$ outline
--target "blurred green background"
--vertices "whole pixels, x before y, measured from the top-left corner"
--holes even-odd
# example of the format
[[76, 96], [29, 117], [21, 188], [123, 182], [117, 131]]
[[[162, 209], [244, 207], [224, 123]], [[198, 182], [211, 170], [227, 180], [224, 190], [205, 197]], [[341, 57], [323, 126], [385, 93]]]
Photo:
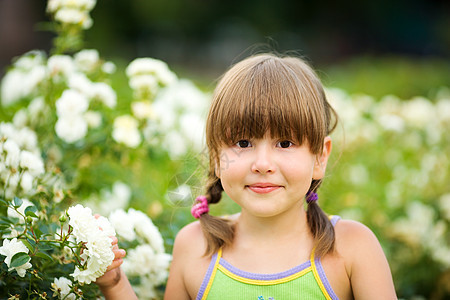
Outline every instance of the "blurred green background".
[[[450, 84], [450, 5], [448, 1], [440, 0], [359, 1], [355, 0], [339, 1], [314, 1], [270, 0], [264, 1], [248, 0], [244, 1], [164, 0], [116, 0], [112, 1], [99, 1], [92, 13], [95, 25], [86, 32], [86, 48], [96, 48], [105, 58], [126, 63], [137, 57], [154, 57], [165, 61], [179, 74], [190, 78], [208, 87], [231, 64], [254, 52], [268, 50], [283, 52], [293, 51], [307, 57], [319, 71], [326, 85], [341, 87], [350, 92], [364, 92], [374, 96], [382, 96], [391, 93], [403, 98], [433, 93], [437, 87]], [[46, 32], [36, 31], [38, 22], [46, 20], [45, 10], [46, 0], [1, 0], [0, 5], [0, 69], [2, 74], [13, 57], [35, 48], [50, 50], [52, 35]]]

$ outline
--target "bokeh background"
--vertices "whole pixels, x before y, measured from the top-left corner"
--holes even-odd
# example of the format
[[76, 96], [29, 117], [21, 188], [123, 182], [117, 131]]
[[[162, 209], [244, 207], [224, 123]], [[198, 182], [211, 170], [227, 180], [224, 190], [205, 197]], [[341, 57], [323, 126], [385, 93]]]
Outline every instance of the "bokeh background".
[[[140, 0], [118, 1], [99, 1], [92, 14], [95, 24], [86, 34], [86, 47], [98, 49], [106, 59], [119, 58], [127, 62], [133, 58], [148, 56], [164, 60], [177, 72], [207, 83], [219, 76], [230, 64], [257, 51], [272, 50], [283, 52], [293, 50], [311, 60], [316, 68], [321, 69], [326, 84], [343, 87], [350, 92], [365, 92], [379, 96], [391, 93], [404, 97], [422, 95], [441, 85], [448, 85], [449, 76], [450, 36], [450, 4], [446, 0], [379, 1], [375, 2], [350, 0], [344, 1], [296, 1], [288, 0], [248, 1], [156, 0]], [[48, 20], [45, 13], [46, 0], [1, 0], [0, 5], [0, 67], [3, 71], [13, 57], [32, 49], [50, 49], [52, 36], [48, 32], [38, 31], [38, 22]]]
[[[97, 49], [101, 56], [117, 65], [117, 71], [110, 82], [118, 94], [118, 104], [114, 111], [104, 111], [104, 119], [110, 121], [119, 114], [130, 112], [130, 104], [134, 101], [124, 70], [131, 61], [139, 57], [151, 57], [165, 61], [179, 77], [188, 78], [197, 85], [207, 99], [217, 79], [229, 65], [251, 54], [264, 51], [289, 52], [306, 57], [312, 64], [325, 84], [329, 98], [340, 114], [341, 124], [334, 135], [335, 147], [327, 178], [320, 190], [321, 205], [327, 212], [358, 220], [368, 225], [379, 238], [391, 265], [399, 297], [403, 299], [449, 299], [450, 288], [450, 121], [450, 3], [446, 1], [407, 0], [395, 1], [276, 1], [128, 0], [99, 0], [91, 14], [95, 24], [85, 34], [84, 49]], [[163, 234], [167, 249], [171, 250], [176, 232], [193, 219], [188, 212], [193, 197], [200, 193], [205, 172], [205, 152], [192, 149], [173, 155], [167, 144], [150, 143], [133, 150], [121, 148], [109, 137], [111, 127], [107, 124], [86, 138], [84, 144], [69, 145], [56, 138], [52, 141], [68, 159], [60, 164], [61, 169], [77, 180], [72, 191], [80, 199], [102, 198], [108, 200], [118, 196], [113, 186], [118, 179], [132, 189], [129, 205], [150, 215]], [[0, 0], [0, 77], [6, 73], [13, 58], [33, 49], [52, 51], [53, 34], [44, 30], [48, 18], [45, 0]], [[190, 88], [171, 100], [176, 118], [182, 119], [187, 100], [198, 96]], [[215, 214], [231, 213], [237, 209], [228, 198], [212, 209]], [[11, 108], [1, 107], [0, 114], [2, 121], [11, 121], [16, 110], [28, 104], [22, 103]], [[42, 127], [38, 135], [45, 137], [55, 134]], [[54, 100], [61, 95], [52, 94]]]

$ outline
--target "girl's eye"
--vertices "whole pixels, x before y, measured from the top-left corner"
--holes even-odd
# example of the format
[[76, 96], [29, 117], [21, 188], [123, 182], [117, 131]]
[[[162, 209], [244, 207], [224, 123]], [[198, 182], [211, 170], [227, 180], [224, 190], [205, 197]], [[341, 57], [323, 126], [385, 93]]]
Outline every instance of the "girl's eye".
[[251, 146], [251, 145], [250, 141], [246, 140], [241, 140], [237, 142], [236, 145], [241, 148], [246, 148]]
[[293, 143], [287, 140], [283, 141], [278, 142], [278, 146], [282, 148], [288, 148], [292, 146], [293, 144]]

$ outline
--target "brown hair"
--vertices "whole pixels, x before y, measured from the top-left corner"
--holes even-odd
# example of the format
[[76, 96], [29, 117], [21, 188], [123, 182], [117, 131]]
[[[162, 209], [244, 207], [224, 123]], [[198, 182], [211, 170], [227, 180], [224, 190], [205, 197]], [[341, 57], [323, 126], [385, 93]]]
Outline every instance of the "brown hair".
[[[313, 154], [321, 154], [323, 150], [324, 140], [336, 127], [337, 119], [336, 113], [328, 103], [321, 83], [317, 75], [302, 59], [294, 57], [281, 57], [270, 54], [260, 54], [246, 59], [238, 63], [226, 72], [215, 89], [206, 125], [206, 139], [209, 152], [210, 163], [206, 193], [208, 203], [216, 203], [220, 201], [223, 189], [220, 179], [215, 175], [215, 166], [219, 164], [221, 147], [241, 138], [261, 138], [268, 132], [274, 137], [291, 138], [302, 144], [306, 139]], [[324, 255], [334, 249], [334, 229], [326, 214], [322, 211], [318, 204], [313, 202], [308, 204], [307, 215], [307, 220], [316, 244], [316, 255]], [[234, 228], [231, 222], [226, 219], [205, 214], [200, 217], [200, 222], [207, 240], [206, 256], [216, 252], [220, 247], [232, 244], [234, 233]], [[321, 180], [312, 180], [310, 191], [316, 191], [321, 184]]]

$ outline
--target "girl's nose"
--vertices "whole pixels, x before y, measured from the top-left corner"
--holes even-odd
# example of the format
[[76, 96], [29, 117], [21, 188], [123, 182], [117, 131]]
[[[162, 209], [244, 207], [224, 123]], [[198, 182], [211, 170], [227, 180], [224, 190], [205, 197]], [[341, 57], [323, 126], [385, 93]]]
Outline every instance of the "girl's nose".
[[254, 154], [254, 160], [251, 167], [251, 171], [255, 173], [265, 174], [268, 173], [272, 173], [276, 170], [275, 165], [273, 159], [273, 154], [271, 149], [270, 146], [266, 145], [261, 145], [255, 149]]

